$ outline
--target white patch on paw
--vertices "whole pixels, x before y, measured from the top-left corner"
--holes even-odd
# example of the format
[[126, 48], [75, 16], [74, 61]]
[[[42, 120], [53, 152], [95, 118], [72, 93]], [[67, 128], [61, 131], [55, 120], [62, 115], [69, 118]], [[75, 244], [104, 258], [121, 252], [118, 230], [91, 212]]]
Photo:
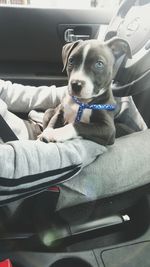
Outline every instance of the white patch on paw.
[[38, 138], [39, 140], [43, 141], [43, 139], [46, 139], [47, 142], [64, 142], [64, 141], [72, 139], [77, 137], [77, 133], [72, 124], [69, 124], [65, 126], [60, 128], [55, 129], [51, 128], [46, 128]]
[[53, 134], [54, 130], [55, 129], [48, 127], [45, 129], [44, 130], [38, 137], [39, 140], [42, 141], [45, 139], [47, 142], [54, 142], [55, 141], [54, 136], [54, 132]]
[[73, 125], [71, 123], [66, 125], [65, 126], [54, 130], [55, 138], [56, 141], [60, 142], [64, 142], [64, 141], [72, 139], [77, 137], [77, 133]]

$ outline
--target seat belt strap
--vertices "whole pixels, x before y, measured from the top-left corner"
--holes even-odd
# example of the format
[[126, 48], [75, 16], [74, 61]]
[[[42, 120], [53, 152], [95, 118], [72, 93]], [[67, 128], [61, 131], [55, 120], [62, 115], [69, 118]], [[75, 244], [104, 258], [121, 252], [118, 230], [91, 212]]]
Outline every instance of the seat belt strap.
[[7, 123], [6, 122], [2, 116], [0, 114], [0, 137], [2, 138], [3, 142], [13, 141], [18, 140], [18, 138]]

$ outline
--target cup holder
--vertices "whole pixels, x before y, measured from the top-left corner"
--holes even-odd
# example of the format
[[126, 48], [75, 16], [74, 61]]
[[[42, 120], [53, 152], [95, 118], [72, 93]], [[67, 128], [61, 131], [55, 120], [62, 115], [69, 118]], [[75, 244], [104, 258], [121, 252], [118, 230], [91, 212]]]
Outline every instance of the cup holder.
[[54, 262], [50, 267], [92, 267], [92, 265], [82, 259], [73, 257], [70, 257], [66, 258], [60, 259]]

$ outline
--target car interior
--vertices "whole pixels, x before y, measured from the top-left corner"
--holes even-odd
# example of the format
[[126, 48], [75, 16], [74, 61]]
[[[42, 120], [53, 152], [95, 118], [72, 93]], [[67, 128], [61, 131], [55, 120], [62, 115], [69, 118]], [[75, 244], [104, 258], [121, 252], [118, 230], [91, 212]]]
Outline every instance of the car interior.
[[[0, 207], [0, 262], [10, 258], [13, 267], [34, 267], [38, 266], [49, 267], [77, 266], [88, 267], [106, 267], [137, 266], [148, 267], [150, 263], [150, 183], [146, 182], [143, 186], [130, 187], [124, 192], [98, 199], [59, 210], [55, 210], [59, 196], [59, 192], [48, 190], [24, 200], [12, 217], [8, 216], [9, 211], [6, 206]], [[150, 98], [150, 22], [149, 18], [150, 10], [150, 0], [123, 0], [112, 18], [111, 10], [91, 9], [84, 10], [53, 9], [0, 6], [0, 78], [27, 85], [51, 85], [62, 86], [67, 84], [67, 77], [62, 65], [61, 54], [62, 47], [65, 43], [78, 40], [97, 39], [103, 26], [108, 26], [104, 39], [108, 40], [115, 36], [126, 39], [130, 45], [132, 53], [132, 59], [123, 58], [117, 63], [117, 71], [112, 86], [114, 97], [132, 96], [136, 106], [149, 128], [150, 124], [149, 102]], [[23, 113], [18, 115], [22, 117]]]

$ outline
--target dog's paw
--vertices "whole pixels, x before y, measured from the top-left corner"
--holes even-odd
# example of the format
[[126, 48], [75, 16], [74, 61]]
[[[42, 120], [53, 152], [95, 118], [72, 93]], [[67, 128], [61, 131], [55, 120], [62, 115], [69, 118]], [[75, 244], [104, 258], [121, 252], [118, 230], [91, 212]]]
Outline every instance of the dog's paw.
[[63, 127], [55, 129], [51, 128], [47, 128], [40, 134], [38, 138], [39, 140], [47, 143], [52, 142], [64, 142], [64, 141], [72, 139], [77, 137], [78, 136], [76, 131], [72, 124], [68, 124]]
[[38, 136], [38, 140], [39, 140], [46, 143], [53, 142], [55, 142], [56, 141], [54, 137], [54, 129], [52, 128], [47, 128]]

